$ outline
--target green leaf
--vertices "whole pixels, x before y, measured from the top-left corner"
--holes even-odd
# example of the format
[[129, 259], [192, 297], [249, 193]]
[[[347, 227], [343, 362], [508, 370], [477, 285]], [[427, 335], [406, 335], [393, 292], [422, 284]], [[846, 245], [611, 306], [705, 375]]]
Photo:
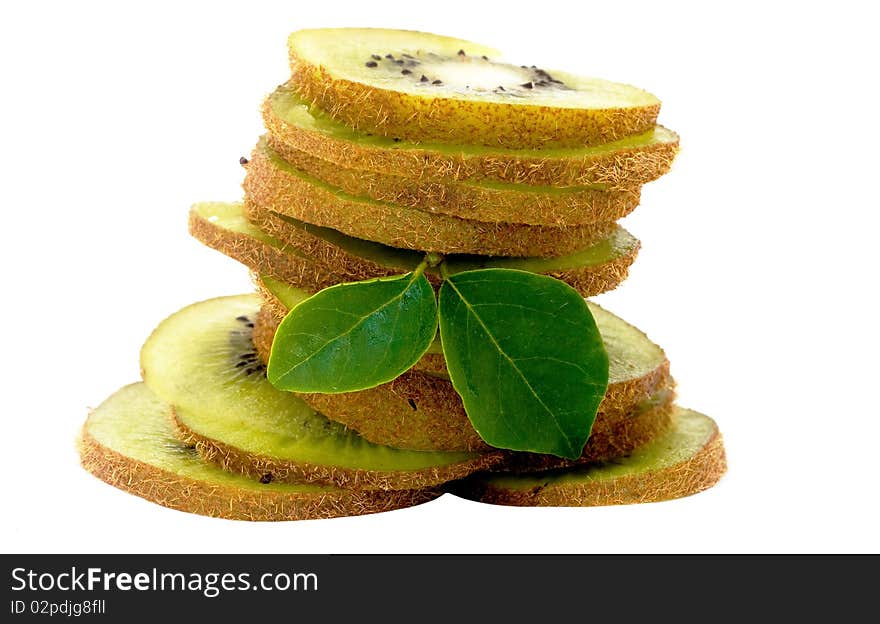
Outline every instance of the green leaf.
[[609, 363], [602, 339], [584, 299], [569, 285], [549, 277], [511, 269], [488, 269], [460, 273], [447, 277], [439, 292], [440, 335], [450, 377], [456, 390], [462, 397], [467, 414], [476, 431], [489, 445], [514, 450], [547, 453], [571, 459], [579, 457], [589, 436], [598, 407], [607, 390]]
[[294, 307], [279, 326], [274, 339], [267, 371], [268, 380], [279, 389], [302, 392], [340, 393], [370, 388], [392, 380], [411, 367], [427, 350], [437, 332], [437, 305], [433, 289], [421, 270], [401, 276], [337, 285], [323, 290]]

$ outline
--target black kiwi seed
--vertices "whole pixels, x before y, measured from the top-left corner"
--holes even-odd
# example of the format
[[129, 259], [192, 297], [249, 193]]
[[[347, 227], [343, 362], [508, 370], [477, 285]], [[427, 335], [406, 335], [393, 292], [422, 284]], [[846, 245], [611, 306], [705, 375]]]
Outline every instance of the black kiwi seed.
[[505, 88], [504, 87], [499, 85], [496, 90], [505, 91]]
[[401, 74], [406, 75], [408, 75], [412, 73], [411, 70], [407, 69], [403, 69], [402, 71], [401, 69]]
[[366, 67], [372, 68], [376, 68], [378, 66], [377, 62], [373, 61], [369, 61], [365, 63]]
[[401, 59], [397, 59], [393, 61], [395, 62], [394, 63], [398, 65], [404, 65], [405, 61]]
[[249, 328], [254, 328], [254, 326], [255, 326], [253, 322], [248, 322], [244, 325]]
[[430, 83], [433, 85], [441, 85], [443, 84], [441, 80], [437, 79], [438, 80], [434, 80]]
[[425, 75], [421, 75], [420, 80], [420, 82], [428, 82], [429, 80]]
[[393, 55], [389, 53], [390, 54], [386, 54], [385, 57], [387, 59], [394, 59], [394, 57]]
[[408, 401], [409, 404], [413, 410], [417, 410], [417, 406], [415, 401], [411, 398], [409, 398]]
[[241, 362], [237, 362], [235, 365], [236, 368], [241, 368], [247, 365], [249, 363], [246, 361], [239, 361]]
[[248, 164], [249, 160], [246, 157], [242, 156], [239, 159], [239, 164], [243, 166]]
[[484, 60], [488, 61], [489, 60], [488, 56], [484, 55], [481, 58]]
[[247, 322], [250, 320], [249, 317], [248, 317], [244, 315], [240, 315], [242, 316], [237, 316], [235, 320], [242, 322]]
[[466, 54], [464, 50], [463, 49], [459, 49], [457, 53], [458, 56], [466, 56]]
[[532, 82], [529, 82], [519, 85], [527, 89], [531, 89], [533, 88], [533, 84]]
[[381, 60], [381, 56], [380, 56], [376, 54], [371, 54], [371, 58], [378, 61], [379, 60]]

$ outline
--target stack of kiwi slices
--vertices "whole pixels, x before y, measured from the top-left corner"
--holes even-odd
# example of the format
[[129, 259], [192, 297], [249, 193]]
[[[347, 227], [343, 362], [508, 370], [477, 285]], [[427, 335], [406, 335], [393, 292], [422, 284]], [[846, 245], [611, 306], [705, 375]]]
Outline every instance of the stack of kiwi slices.
[[674, 384], [665, 352], [638, 329], [586, 299], [619, 286], [636, 256], [640, 242], [616, 223], [639, 205], [640, 187], [667, 172], [679, 146], [677, 134], [656, 124], [661, 102], [636, 87], [501, 60], [500, 52], [472, 42], [419, 32], [375, 29], [319, 29], [294, 32], [288, 39], [292, 76], [265, 99], [262, 109], [266, 130], [244, 165], [243, 201], [195, 204], [190, 211], [190, 231], [200, 242], [237, 260], [251, 271], [257, 292], [202, 301], [172, 314], [155, 329], [141, 350], [142, 382], [120, 389], [89, 415], [79, 442], [84, 468], [113, 485], [173, 509], [248, 521], [320, 518], [385, 511], [429, 501], [445, 493], [503, 505], [591, 506], [657, 501], [690, 495], [714, 485], [726, 468], [722, 438], [712, 418], [674, 405]]

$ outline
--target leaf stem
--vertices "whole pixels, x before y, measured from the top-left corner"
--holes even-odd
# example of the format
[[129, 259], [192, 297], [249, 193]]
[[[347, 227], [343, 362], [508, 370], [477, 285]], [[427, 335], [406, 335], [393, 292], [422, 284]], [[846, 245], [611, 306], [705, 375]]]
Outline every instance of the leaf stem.
[[448, 280], [450, 276], [447, 264], [443, 258], [439, 264], [439, 268], [440, 274], [443, 280]]
[[410, 279], [410, 283], [420, 277], [430, 265], [430, 254], [427, 254], [423, 260], [420, 263], [413, 271]]
[[428, 266], [432, 268], [437, 266], [444, 262], [445, 256], [442, 254], [435, 252], [427, 252], [426, 259], [428, 263]]

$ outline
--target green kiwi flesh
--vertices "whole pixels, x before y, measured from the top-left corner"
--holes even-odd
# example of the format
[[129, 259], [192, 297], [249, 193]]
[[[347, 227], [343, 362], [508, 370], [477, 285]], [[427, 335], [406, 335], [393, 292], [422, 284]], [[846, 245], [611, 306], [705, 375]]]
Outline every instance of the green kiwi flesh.
[[265, 367], [255, 354], [252, 339], [252, 323], [260, 304], [257, 294], [218, 298], [194, 304], [171, 315], [156, 328], [141, 350], [141, 367], [145, 384], [172, 407], [183, 438], [197, 445], [204, 458], [257, 478], [269, 472], [276, 480], [322, 482], [360, 489], [420, 489], [459, 477], [497, 462], [492, 454], [408, 451], [369, 443], [355, 433], [315, 412], [292, 393], [277, 390], [265, 379]]
[[186, 445], [176, 438], [170, 407], [140, 382], [120, 389], [90, 413], [81, 433], [79, 444], [82, 464], [88, 471], [109, 484], [166, 507], [209, 516], [254, 521], [323, 518], [379, 512], [420, 503], [438, 497], [438, 491], [369, 492], [338, 489], [331, 486], [302, 483], [282, 483], [252, 479], [226, 471], [201, 459], [194, 448]]
[[673, 414], [671, 426], [662, 434], [647, 444], [635, 450], [628, 456], [607, 462], [551, 471], [516, 474], [495, 473], [475, 476], [455, 485], [454, 493], [465, 498], [494, 504], [528, 506], [586, 506], [640, 503], [667, 500], [687, 496], [709, 488], [717, 482], [726, 470], [726, 459], [722, 439], [715, 422], [706, 415], [678, 407]]

